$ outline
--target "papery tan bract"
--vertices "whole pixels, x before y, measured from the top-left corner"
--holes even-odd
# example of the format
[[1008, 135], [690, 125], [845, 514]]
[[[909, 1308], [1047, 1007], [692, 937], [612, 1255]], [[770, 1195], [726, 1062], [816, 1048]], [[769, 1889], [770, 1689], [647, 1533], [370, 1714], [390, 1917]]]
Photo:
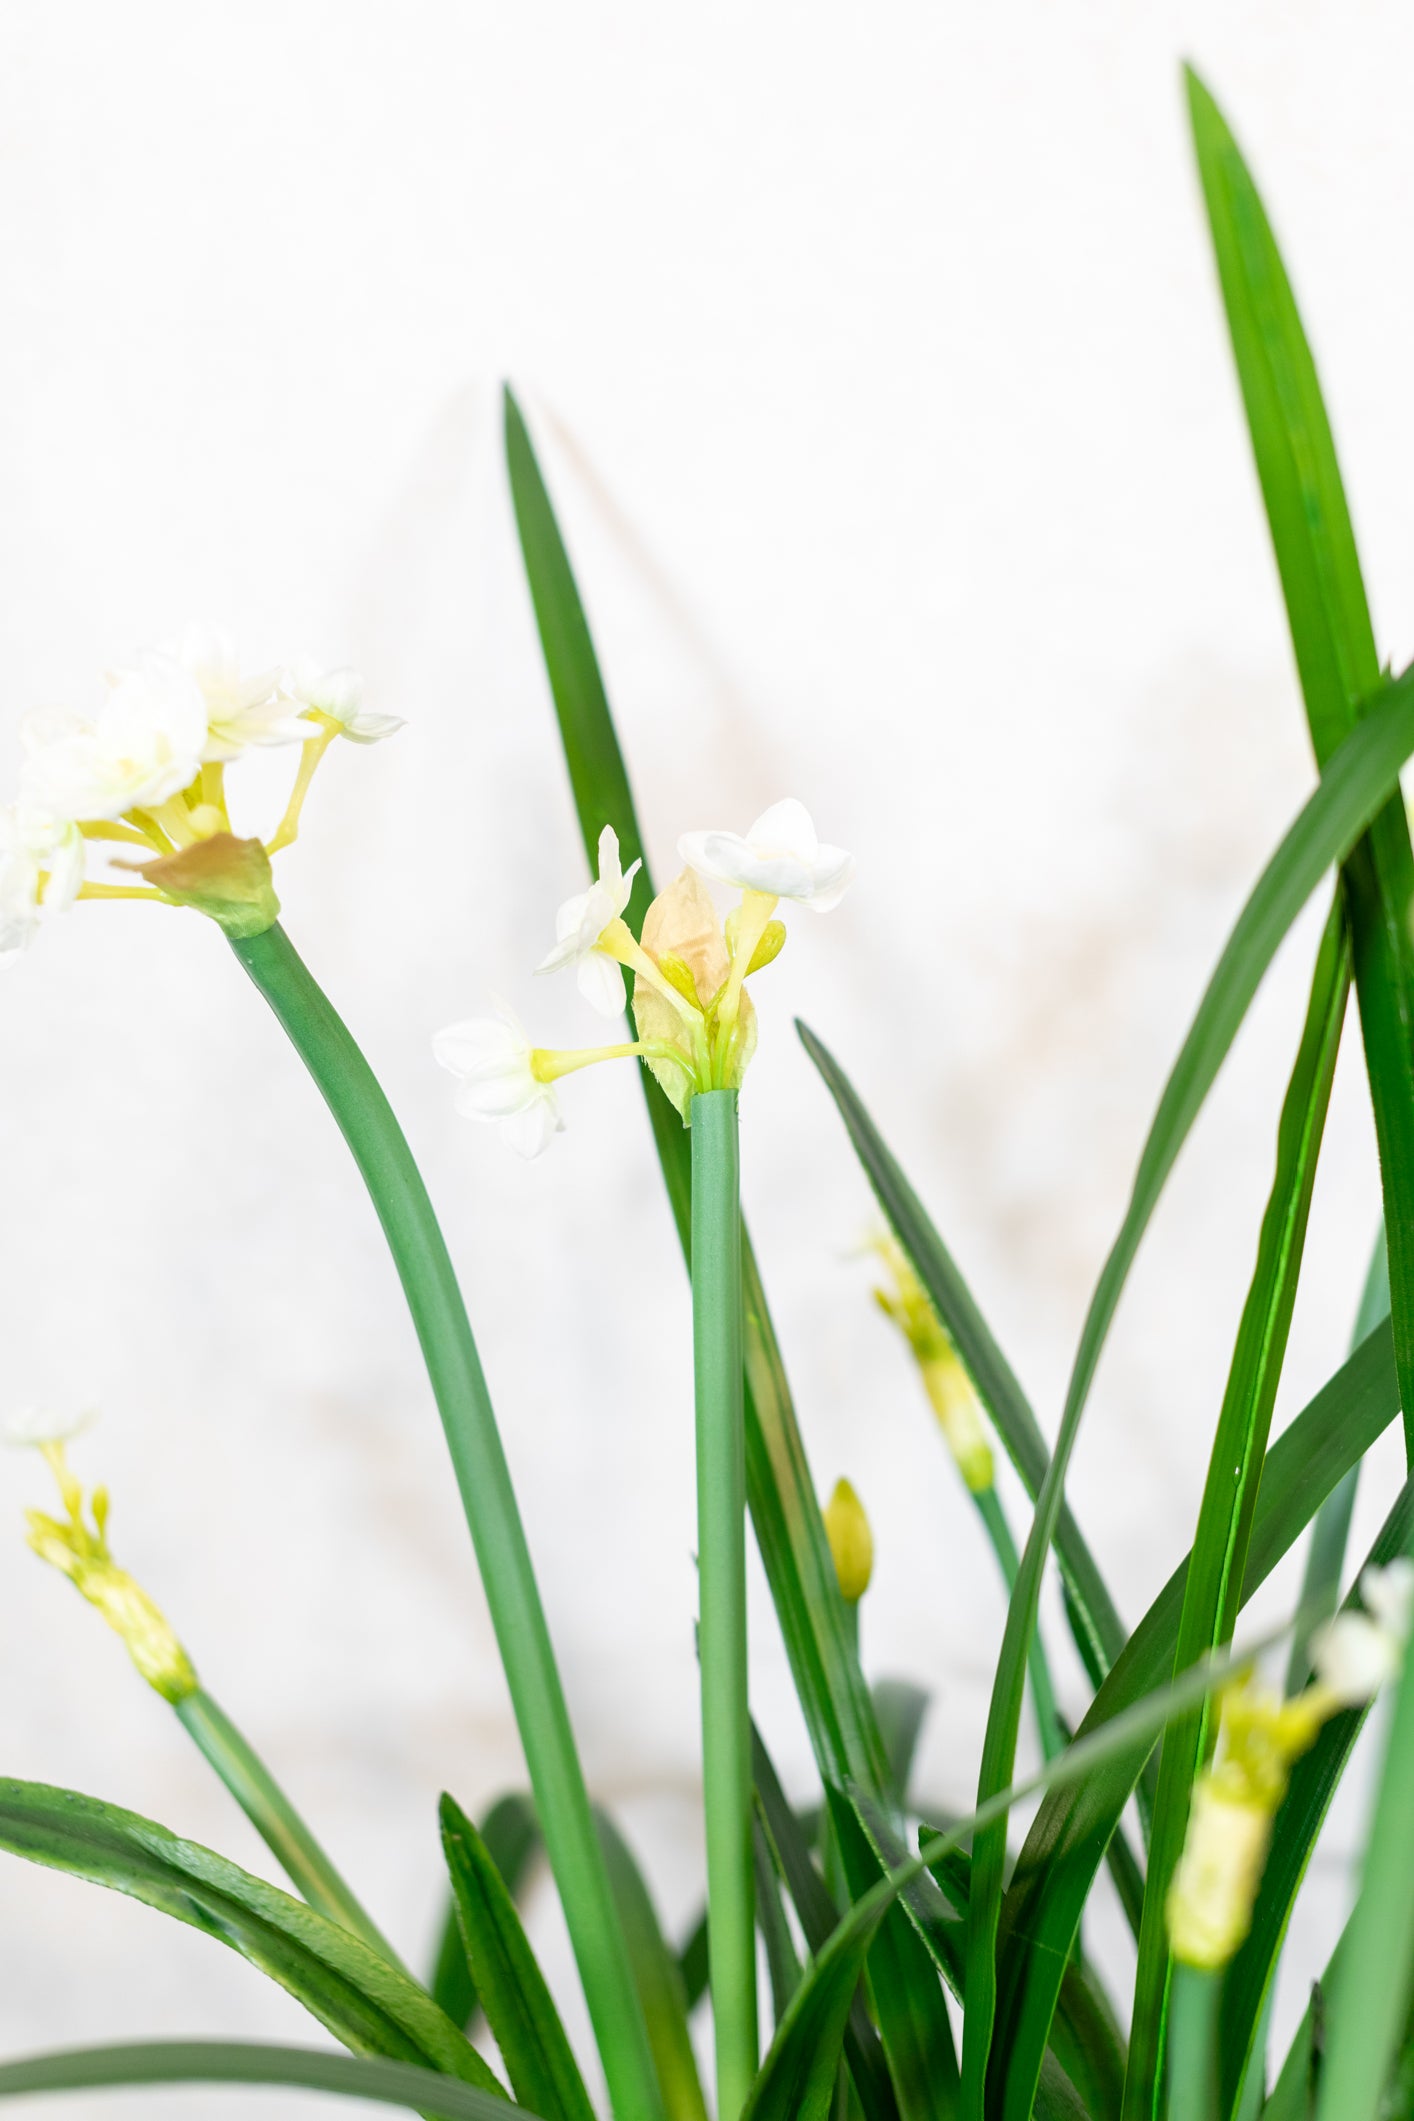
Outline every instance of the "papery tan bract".
[[143, 864], [114, 864], [133, 869], [172, 901], [206, 914], [234, 938], [250, 938], [268, 930], [279, 918], [280, 904], [274, 889], [269, 855], [259, 839], [239, 839], [229, 832], [219, 832], [174, 853]]

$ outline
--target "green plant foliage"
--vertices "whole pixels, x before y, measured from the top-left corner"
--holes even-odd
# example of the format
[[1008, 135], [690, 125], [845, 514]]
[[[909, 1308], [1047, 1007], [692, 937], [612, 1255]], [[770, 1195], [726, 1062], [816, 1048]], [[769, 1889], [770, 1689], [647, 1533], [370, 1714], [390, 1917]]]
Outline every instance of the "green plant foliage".
[[329, 2093], [346, 2099], [414, 2109], [434, 2121], [537, 2121], [537, 2117], [502, 2096], [405, 2063], [349, 2057], [292, 2047], [209, 2041], [128, 2043], [62, 2052], [0, 2064], [0, 2099], [76, 2090], [206, 2084], [272, 2086]]
[[[480, 1835], [512, 1899], [518, 1900], [542, 1840], [532, 1801], [522, 1794], [510, 1793], [495, 1801], [480, 1824]], [[469, 2030], [479, 2010], [479, 2001], [463, 1941], [455, 1896], [450, 1895], [430, 1984], [432, 1997], [455, 2023]]]
[[665, 2109], [670, 2121], [706, 2121], [706, 2110], [688, 2025], [688, 1990], [681, 1966], [665, 1940], [652, 1899], [628, 1844], [606, 1812], [597, 1811], [595, 1820], [647, 2027]]
[[0, 1846], [32, 1862], [123, 1892], [225, 1943], [284, 1988], [353, 2052], [412, 2062], [452, 2075], [487, 2092], [502, 2092], [496, 2077], [461, 2032], [416, 1984], [347, 1930], [205, 1848], [180, 1838], [155, 1822], [78, 1793], [39, 1784], [0, 1779]]

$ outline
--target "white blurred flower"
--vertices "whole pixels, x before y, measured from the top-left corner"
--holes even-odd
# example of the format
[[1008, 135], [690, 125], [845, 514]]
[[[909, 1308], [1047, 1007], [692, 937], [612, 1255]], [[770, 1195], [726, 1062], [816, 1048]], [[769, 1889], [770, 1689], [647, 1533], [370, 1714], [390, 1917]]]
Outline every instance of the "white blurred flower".
[[1311, 1657], [1317, 1683], [1346, 1707], [1359, 1706], [1372, 1698], [1381, 1686], [1399, 1675], [1414, 1609], [1414, 1562], [1400, 1558], [1384, 1568], [1370, 1567], [1362, 1575], [1359, 1588], [1365, 1611], [1341, 1613], [1312, 1636]]
[[76, 826], [19, 803], [0, 813], [0, 964], [9, 960], [28, 945], [38, 927], [40, 906], [65, 911], [76, 895], [84, 874], [84, 844]]
[[145, 651], [135, 669], [119, 673], [96, 719], [88, 723], [65, 717], [33, 716], [21, 730], [27, 753], [21, 784], [21, 805], [68, 822], [118, 820], [134, 809], [151, 809], [179, 793], [196, 778], [207, 739], [207, 710], [200, 688], [192, 674], [171, 657]]
[[41, 1447], [66, 1443], [91, 1427], [98, 1417], [93, 1409], [64, 1413], [40, 1407], [29, 1407], [12, 1412], [0, 1419], [0, 1440], [15, 1447]]
[[341, 733], [353, 742], [367, 744], [386, 738], [404, 726], [402, 717], [368, 711], [362, 708], [362, 678], [358, 672], [346, 667], [324, 672], [311, 662], [303, 662], [295, 669], [292, 692], [303, 708], [323, 714], [339, 724]]
[[772, 806], [753, 823], [745, 836], [713, 831], [684, 834], [678, 845], [682, 860], [704, 877], [764, 896], [794, 900], [822, 913], [836, 907], [854, 877], [855, 859], [844, 850], [820, 842], [809, 814], [799, 802], [789, 798]]
[[455, 1106], [462, 1115], [499, 1124], [519, 1154], [531, 1159], [539, 1154], [564, 1124], [553, 1087], [534, 1073], [534, 1050], [520, 1022], [506, 1004], [497, 1001], [497, 1016], [468, 1020], [437, 1032], [432, 1042], [435, 1060], [460, 1080]]
[[284, 673], [277, 668], [249, 677], [242, 677], [234, 645], [224, 632], [192, 623], [176, 641], [164, 644], [158, 652], [181, 666], [194, 678], [205, 702], [208, 730], [203, 756], [207, 762], [231, 761], [250, 745], [266, 746], [306, 741], [310, 731], [284, 689]]
[[556, 945], [535, 970], [547, 974], [575, 964], [580, 992], [595, 1009], [609, 1018], [619, 1015], [625, 1007], [624, 977], [620, 964], [598, 947], [606, 929], [621, 918], [630, 898], [634, 878], [642, 864], [635, 860], [626, 874], [621, 871], [619, 843], [612, 826], [604, 826], [598, 845], [598, 877], [587, 890], [562, 903], [556, 917]]

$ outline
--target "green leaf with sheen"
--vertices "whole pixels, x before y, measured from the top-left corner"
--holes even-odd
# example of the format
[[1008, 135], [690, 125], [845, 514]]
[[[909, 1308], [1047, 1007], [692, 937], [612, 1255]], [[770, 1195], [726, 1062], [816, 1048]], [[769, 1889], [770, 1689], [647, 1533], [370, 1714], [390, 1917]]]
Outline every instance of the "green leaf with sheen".
[[[480, 1834], [512, 1899], [519, 1899], [527, 1873], [542, 1844], [533, 1801], [524, 1794], [510, 1793], [495, 1801], [480, 1824]], [[430, 1990], [433, 1998], [455, 2023], [468, 2029], [479, 2012], [479, 2001], [462, 1937], [455, 1897], [450, 1894], [439, 1942]]]
[[[1279, 1123], [1275, 1171], [1259, 1238], [1257, 1259], [1240, 1323], [1216, 1431], [1188, 1569], [1175, 1658], [1178, 1671], [1232, 1639], [1256, 1500], [1295, 1300], [1315, 1177], [1348, 997], [1350, 952], [1339, 905], [1328, 920], [1314, 971], [1306, 1019]], [[1138, 2114], [1155, 2106], [1164, 2077], [1165, 2028], [1172, 1975], [1165, 1904], [1186, 1833], [1191, 1791], [1212, 1739], [1205, 1708], [1169, 1726], [1163, 1741], [1151, 1836], [1126, 2085], [1126, 2111]]]
[[317, 2091], [352, 2100], [410, 2108], [435, 2121], [537, 2121], [535, 2117], [503, 2096], [408, 2063], [266, 2044], [192, 2040], [133, 2042], [45, 2054], [0, 2064], [0, 2099], [77, 2090], [207, 2084], [219, 2086], [250, 2085]]
[[415, 1983], [344, 1928], [201, 1846], [144, 1817], [69, 1790], [0, 1778], [0, 1847], [33, 1862], [122, 1892], [220, 1940], [286, 1990], [352, 2051], [422, 2064], [499, 2095], [502, 2086], [462, 2033]]
[[[1187, 72], [1191, 125], [1238, 375], [1283, 591], [1317, 764], [1324, 766], [1366, 710], [1379, 685], [1379, 661], [1343, 484], [1316, 371], [1286, 272], [1259, 194], [1225, 120], [1199, 78]], [[1414, 994], [1414, 947], [1407, 917], [1414, 894], [1414, 860], [1403, 797], [1395, 790], [1344, 863], [1343, 884], [1384, 1190], [1396, 1356], [1402, 1387], [1407, 1452], [1414, 1463]]]
[[[755, 1533], [812, 1744], [824, 1778], [838, 1782], [849, 1777], [881, 1792], [888, 1786], [888, 1762], [850, 1636], [849, 1626], [755, 1257], [743, 1231], [748, 1497]], [[644, 852], [629, 781], [584, 610], [529, 433], [512, 393], [505, 395], [506, 461], [526, 571], [587, 859], [594, 868], [602, 826], [615, 827], [625, 868]], [[641, 1071], [654, 1137], [681, 1243], [688, 1245], [690, 1195], [690, 1139], [649, 1074]], [[654, 892], [645, 859], [630, 910], [645, 906]]]
[[540, 2113], [545, 2121], [594, 2121], [593, 2110], [550, 1993], [524, 1933], [514, 1901], [482, 1836], [450, 1796], [443, 1794], [439, 1811], [442, 1842], [472, 1977], [518, 2102]]
[[[1141, 1744], [1115, 1756], [1080, 1787], [1055, 1791], [1044, 1800], [1021, 1851], [1005, 1901], [1000, 1938], [997, 2044], [1010, 2060], [999, 2110], [1011, 2121], [1029, 2114], [1028, 2091], [1038, 2080], [1064, 1975], [1099, 1863], [1144, 1767], [1150, 1748]], [[1400, 1408], [1389, 1325], [1381, 1324], [1271, 1446], [1260, 1481], [1242, 1592], [1244, 1606], [1302, 1534], [1324, 1500], [1396, 1417]], [[1188, 1566], [1185, 1557], [1138, 1625], [1079, 1728], [1078, 1737], [1091, 1735], [1153, 1688], [1172, 1667]]]
[[679, 1962], [665, 1940], [653, 1901], [638, 1865], [624, 1837], [606, 1812], [596, 1809], [596, 1824], [644, 2015], [668, 2121], [706, 2121], [706, 2109], [688, 2024], [687, 1992]]

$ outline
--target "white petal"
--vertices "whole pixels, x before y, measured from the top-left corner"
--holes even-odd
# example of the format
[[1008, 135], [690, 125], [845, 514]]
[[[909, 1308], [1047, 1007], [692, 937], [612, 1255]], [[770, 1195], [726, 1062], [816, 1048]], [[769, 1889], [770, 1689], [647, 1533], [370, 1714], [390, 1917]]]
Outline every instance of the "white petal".
[[1365, 1614], [1342, 1613], [1313, 1635], [1309, 1652], [1318, 1681], [1350, 1707], [1367, 1701], [1400, 1670], [1401, 1646], [1387, 1630]]
[[343, 732], [346, 738], [357, 744], [372, 744], [383, 740], [406, 726], [404, 718], [394, 715], [360, 711], [343, 722]]
[[823, 913], [835, 909], [854, 880], [856, 865], [854, 857], [844, 850], [830, 846], [821, 846], [814, 866], [811, 892], [805, 902], [815, 911]]
[[47, 855], [48, 878], [42, 894], [46, 909], [65, 911], [73, 904], [83, 880], [85, 871], [85, 843], [76, 828], [70, 827], [54, 843]]
[[543, 1094], [530, 1106], [502, 1121], [502, 1130], [518, 1153], [528, 1160], [535, 1158], [546, 1148], [556, 1132], [563, 1131], [564, 1122], [551, 1086], [541, 1086]]
[[96, 1410], [62, 1413], [48, 1409], [31, 1407], [8, 1414], [0, 1422], [0, 1435], [6, 1443], [20, 1447], [67, 1442], [92, 1426], [97, 1419]]
[[598, 843], [598, 882], [612, 893], [616, 889], [621, 879], [620, 853], [617, 835], [613, 827], [606, 824], [601, 831]]
[[1414, 1561], [1401, 1556], [1384, 1567], [1372, 1566], [1365, 1570], [1360, 1579], [1359, 1589], [1364, 1606], [1376, 1621], [1402, 1645], [1408, 1642], [1414, 1617]]
[[807, 868], [812, 867], [819, 849], [818, 839], [810, 814], [799, 801], [789, 798], [776, 803], [758, 817], [749, 829], [746, 839], [754, 853], [768, 857], [787, 855], [795, 858]]
[[740, 872], [751, 867], [755, 859], [752, 849], [737, 835], [715, 832], [683, 834], [678, 843], [678, 854], [684, 864], [705, 877], [728, 884], [737, 883]]
[[592, 949], [579, 960], [577, 976], [580, 993], [589, 1004], [605, 1017], [614, 1018], [622, 1014], [627, 1003], [623, 969], [619, 964], [602, 952]]

